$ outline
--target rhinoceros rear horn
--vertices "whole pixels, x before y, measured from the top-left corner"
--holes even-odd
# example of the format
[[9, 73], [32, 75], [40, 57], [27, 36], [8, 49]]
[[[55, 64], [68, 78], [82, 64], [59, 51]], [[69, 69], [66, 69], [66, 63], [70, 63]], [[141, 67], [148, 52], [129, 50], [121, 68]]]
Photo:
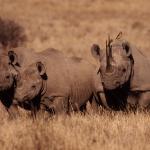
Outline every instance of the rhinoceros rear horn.
[[125, 50], [126, 57], [127, 55], [128, 57], [132, 55], [132, 52], [130, 44], [128, 42], [124, 42], [122, 45], [124, 50]]
[[16, 65], [18, 64], [18, 60], [17, 56], [13, 51], [9, 51], [8, 54], [9, 60], [11, 64]]
[[91, 52], [93, 57], [97, 59], [101, 58], [100, 57], [100, 49], [99, 45], [95, 44], [93, 44], [91, 48]]
[[42, 62], [38, 62], [36, 63], [37, 69], [41, 77], [46, 80], [47, 79], [46, 70], [44, 64]]

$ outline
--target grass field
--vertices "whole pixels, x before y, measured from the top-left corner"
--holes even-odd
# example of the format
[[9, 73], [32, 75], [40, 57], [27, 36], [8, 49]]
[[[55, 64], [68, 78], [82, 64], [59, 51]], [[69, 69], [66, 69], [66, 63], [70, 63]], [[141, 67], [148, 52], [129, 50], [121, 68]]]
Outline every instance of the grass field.
[[20, 149], [24, 150], [29, 149], [38, 149], [36, 150], [44, 149], [65, 150], [63, 149], [72, 150], [86, 150], [84, 149], [93, 150], [105, 149], [118, 150], [122, 149], [125, 150], [146, 150], [150, 150], [150, 144], [149, 140], [150, 136], [150, 115], [146, 113], [132, 113], [126, 114], [121, 112], [113, 113], [108, 112], [104, 111], [103, 113], [93, 114], [94, 113], [84, 115], [78, 114], [74, 114], [71, 116], [60, 116], [57, 118], [53, 118], [46, 120], [39, 118], [38, 120], [34, 121], [30, 118], [24, 114], [22, 117], [12, 121], [5, 118], [1, 116], [0, 129], [0, 149]]
[[[108, 33], [114, 38], [121, 30], [126, 38], [142, 50], [146, 55], [150, 56], [150, 0], [89, 0], [65, 0], [61, 1], [57, 0], [27, 0], [23, 1], [19, 0], [0, 0], [0, 17], [14, 20], [24, 27], [28, 38], [26, 46], [34, 48], [37, 51], [41, 51], [49, 47], [53, 47], [62, 51], [71, 56], [79, 56], [84, 58], [95, 64], [95, 62], [90, 53], [90, 48], [93, 43], [99, 43], [103, 49]], [[84, 115], [79, 114], [75, 114], [71, 116], [60, 116], [57, 118], [52, 118], [47, 120], [40, 118], [35, 122], [24, 113], [22, 117], [15, 120], [9, 120], [5, 110], [0, 109], [0, 149], [23, 149], [37, 149], [72, 150], [99, 150], [103, 149], [120, 150], [124, 149], [137, 150], [150, 150], [150, 114], [137, 112], [138, 113], [130, 113], [126, 114], [122, 112], [111, 113], [106, 111], [96, 114], [92, 113]]]

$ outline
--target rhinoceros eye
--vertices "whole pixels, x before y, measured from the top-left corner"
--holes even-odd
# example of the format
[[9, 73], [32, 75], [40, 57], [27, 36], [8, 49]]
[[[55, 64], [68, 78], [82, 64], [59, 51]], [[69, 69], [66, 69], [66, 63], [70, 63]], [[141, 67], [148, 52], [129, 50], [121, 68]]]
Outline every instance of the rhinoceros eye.
[[124, 69], [123, 67], [122, 72], [124, 72], [125, 74], [126, 70], [125, 67]]
[[32, 89], [35, 89], [37, 87], [34, 85], [33, 84]]
[[11, 77], [8, 75], [7, 74], [6, 79], [9, 79]]

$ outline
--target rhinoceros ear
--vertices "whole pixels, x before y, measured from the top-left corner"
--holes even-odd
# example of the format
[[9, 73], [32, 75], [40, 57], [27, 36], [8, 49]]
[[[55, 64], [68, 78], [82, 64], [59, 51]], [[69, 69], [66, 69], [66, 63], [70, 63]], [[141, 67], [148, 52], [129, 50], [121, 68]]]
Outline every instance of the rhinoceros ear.
[[38, 62], [36, 63], [37, 69], [41, 77], [46, 80], [47, 79], [46, 70], [44, 64], [42, 62]]
[[131, 47], [129, 42], [125, 42], [122, 44], [124, 51], [125, 49], [125, 53], [127, 57], [131, 56], [132, 54], [132, 52]]
[[10, 64], [17, 65], [18, 65], [18, 58], [16, 54], [12, 51], [8, 51], [8, 55], [10, 63]]
[[95, 59], [99, 59], [100, 57], [100, 49], [99, 45], [95, 44], [93, 44], [91, 48], [91, 51], [92, 55]]

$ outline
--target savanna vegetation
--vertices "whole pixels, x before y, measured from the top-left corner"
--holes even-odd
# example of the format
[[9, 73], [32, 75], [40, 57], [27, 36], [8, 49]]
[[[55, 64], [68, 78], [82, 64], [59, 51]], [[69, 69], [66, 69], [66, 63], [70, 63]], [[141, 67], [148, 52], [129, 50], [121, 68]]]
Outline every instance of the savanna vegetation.
[[[150, 54], [150, 26], [149, 28], [150, 20], [150, 1], [146, 0], [122, 0], [79, 0], [73, 1], [65, 0], [61, 1], [57, 0], [28, 0], [24, 1], [16, 0], [0, 0], [0, 34], [3, 34], [3, 26], [6, 25], [1, 22], [1, 19], [6, 19], [7, 28], [5, 30], [5, 38], [1, 38], [0, 40], [5, 48], [23, 45], [34, 48], [37, 51], [41, 51], [49, 47], [53, 47], [62, 51], [69, 56], [78, 56], [86, 59], [95, 64], [97, 62], [91, 57], [90, 48], [93, 43], [99, 43], [103, 49], [105, 45], [105, 41], [109, 33], [113, 38], [122, 30], [124, 37], [137, 46], [141, 48], [142, 52], [149, 56]], [[119, 149], [150, 150], [150, 114], [147, 112], [111, 112], [101, 109], [97, 113], [91, 112], [90, 107], [85, 115], [78, 113], [73, 114], [70, 116], [59, 116], [46, 119], [40, 116], [37, 120], [33, 120], [28, 113], [21, 109], [21, 116], [14, 120], [10, 120], [7, 113], [1, 104], [0, 109], [0, 149], [35, 149], [80, 150], [88, 150], [110, 149], [114, 150]], [[11, 34], [11, 38], [7, 35]]]

